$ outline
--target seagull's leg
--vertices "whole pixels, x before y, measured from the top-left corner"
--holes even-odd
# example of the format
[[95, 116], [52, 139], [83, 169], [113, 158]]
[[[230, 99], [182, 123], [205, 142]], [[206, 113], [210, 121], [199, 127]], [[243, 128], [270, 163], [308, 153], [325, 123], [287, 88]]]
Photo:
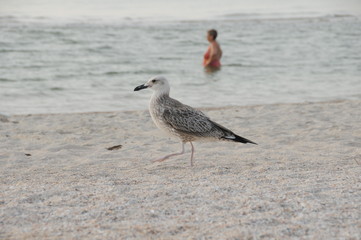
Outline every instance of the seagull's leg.
[[194, 151], [194, 147], [192, 143], [193, 142], [190, 142], [191, 146], [191, 151], [192, 149], [191, 156], [191, 166], [193, 166], [193, 159]]
[[164, 161], [169, 158], [175, 156], [184, 154], [185, 150], [184, 145], [185, 147], [185, 143], [183, 141], [182, 143], [182, 151], [179, 153], [175, 153], [167, 155], [159, 159], [153, 160], [153, 162], [160, 162]]

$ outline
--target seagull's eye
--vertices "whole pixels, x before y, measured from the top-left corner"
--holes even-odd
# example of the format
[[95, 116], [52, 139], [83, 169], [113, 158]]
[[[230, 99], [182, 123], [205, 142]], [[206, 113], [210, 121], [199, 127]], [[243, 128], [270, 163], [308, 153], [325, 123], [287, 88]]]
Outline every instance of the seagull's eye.
[[157, 81], [154, 79], [153, 78], [152, 83], [155, 83]]

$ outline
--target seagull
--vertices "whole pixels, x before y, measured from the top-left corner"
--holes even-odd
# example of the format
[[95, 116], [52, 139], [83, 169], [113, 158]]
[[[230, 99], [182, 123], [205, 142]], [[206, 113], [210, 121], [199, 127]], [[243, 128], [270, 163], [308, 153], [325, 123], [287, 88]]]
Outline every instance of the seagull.
[[172, 136], [178, 137], [182, 144], [182, 152], [170, 154], [158, 159], [154, 160], [154, 162], [161, 162], [171, 157], [184, 154], [185, 150], [184, 146], [188, 141], [191, 146], [191, 156], [190, 163], [192, 167], [193, 165], [194, 147], [192, 142], [202, 140], [220, 140], [238, 142], [246, 144], [248, 143], [257, 144], [252, 141], [235, 134], [230, 130], [213, 121], [202, 112], [178, 101], [169, 96], [170, 86], [166, 78], [162, 76], [156, 76], [145, 83], [135, 88], [134, 91], [138, 91], [143, 89], [150, 88], [153, 92], [149, 105], [149, 111], [153, 121], [157, 127]]

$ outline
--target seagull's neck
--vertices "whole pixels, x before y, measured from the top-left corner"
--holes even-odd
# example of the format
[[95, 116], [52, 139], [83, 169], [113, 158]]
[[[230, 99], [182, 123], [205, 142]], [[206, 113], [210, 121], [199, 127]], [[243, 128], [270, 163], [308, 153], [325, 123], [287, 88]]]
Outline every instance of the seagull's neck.
[[160, 106], [164, 103], [164, 99], [170, 98], [169, 97], [169, 90], [168, 92], [160, 91], [154, 91], [151, 97], [149, 104], [149, 109], [153, 119], [155, 122], [154, 112], [158, 111]]
[[154, 91], [152, 97], [150, 97], [154, 100], [164, 97], [169, 97], [169, 89], [164, 89], [166, 90], [162, 90]]

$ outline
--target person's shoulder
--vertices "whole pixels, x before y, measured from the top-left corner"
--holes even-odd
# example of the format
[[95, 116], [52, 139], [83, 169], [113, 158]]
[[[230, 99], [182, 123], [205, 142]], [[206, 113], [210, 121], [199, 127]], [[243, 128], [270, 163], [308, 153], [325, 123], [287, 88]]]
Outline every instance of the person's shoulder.
[[217, 41], [215, 41], [211, 43], [211, 46], [214, 47], [218, 47], [219, 45]]
[[219, 47], [220, 46], [218, 42], [219, 41], [215, 41], [210, 44], [214, 47]]

